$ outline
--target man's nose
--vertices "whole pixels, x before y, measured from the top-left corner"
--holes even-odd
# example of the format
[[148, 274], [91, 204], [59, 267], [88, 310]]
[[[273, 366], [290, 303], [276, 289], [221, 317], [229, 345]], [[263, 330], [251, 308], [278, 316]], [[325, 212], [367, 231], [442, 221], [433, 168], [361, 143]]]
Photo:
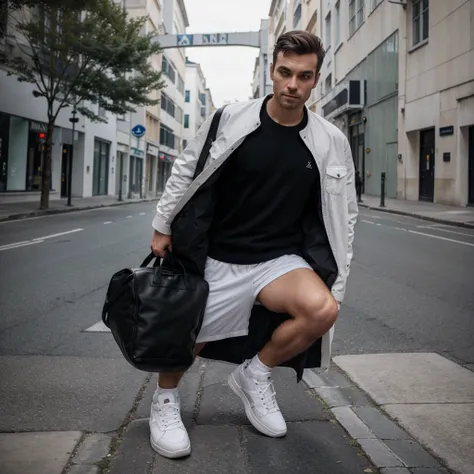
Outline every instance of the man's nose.
[[290, 89], [297, 89], [297, 78], [293, 76], [290, 80], [287, 87]]

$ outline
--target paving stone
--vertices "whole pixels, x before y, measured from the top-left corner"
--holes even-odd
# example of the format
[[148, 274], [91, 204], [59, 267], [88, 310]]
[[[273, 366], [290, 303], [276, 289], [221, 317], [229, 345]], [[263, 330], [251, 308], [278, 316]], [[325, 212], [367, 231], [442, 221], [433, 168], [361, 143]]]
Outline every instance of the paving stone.
[[134, 368], [123, 359], [47, 356], [0, 356], [0, 431], [28, 432], [43, 431], [65, 431], [76, 430], [88, 432], [106, 432], [116, 430], [121, 426], [148, 374]]
[[439, 462], [424, 449], [421, 445], [414, 441], [406, 440], [384, 440], [385, 444], [405, 463], [407, 467], [439, 467]]
[[315, 392], [319, 395], [330, 408], [341, 406], [370, 406], [371, 402], [363, 392], [356, 387], [343, 387], [339, 388], [314, 388]]
[[[189, 431], [192, 447], [192, 455], [186, 458], [177, 460], [172, 460], [166, 459], [159, 455], [156, 456], [153, 474], [194, 474], [198, 473], [213, 474], [248, 474], [247, 462], [240, 445], [238, 429], [236, 427], [224, 426], [193, 426]], [[129, 471], [135, 473], [146, 471]]]
[[110, 474], [141, 473], [146, 473], [152, 464], [154, 453], [150, 445], [149, 436], [149, 429], [148, 420], [137, 420], [130, 423], [126, 431], [123, 439], [119, 446], [118, 451], [114, 454], [110, 469]]
[[367, 469], [371, 468], [371, 464], [365, 456], [361, 456], [358, 449], [351, 445], [347, 436], [340, 426], [332, 423], [320, 421], [310, 421], [301, 423], [288, 423], [288, 434], [283, 438], [276, 439], [263, 436], [251, 427], [243, 427], [244, 446], [248, 453], [250, 467], [249, 474], [286, 474], [295, 472], [306, 473], [337, 474], [362, 474]]
[[7, 474], [61, 474], [70, 457], [70, 456], [81, 437], [83, 433], [77, 432], [54, 432], [44, 433], [40, 432], [22, 433], [0, 433], [0, 472]]
[[332, 409], [332, 411], [336, 418], [348, 432], [353, 438], [358, 439], [376, 438], [375, 434], [368, 428], [354, 412], [350, 407], [336, 407]]
[[403, 463], [393, 454], [383, 442], [377, 439], [360, 439], [358, 441], [361, 447], [377, 467], [405, 467]]
[[[219, 369], [208, 375], [207, 368], [204, 380], [210, 382], [204, 388], [201, 400], [200, 410], [197, 420], [197, 424], [249, 424], [244, 411], [243, 404], [227, 385], [227, 378], [230, 372]], [[296, 384], [296, 378], [290, 369], [278, 368], [273, 371], [273, 376], [278, 402], [286, 421], [317, 420], [326, 420], [330, 418], [329, 413], [323, 408], [321, 404], [302, 383]]]
[[374, 407], [354, 407], [353, 410], [362, 421], [376, 434], [378, 438], [385, 440], [405, 439], [408, 440], [412, 439], [411, 436], [404, 431], [386, 416], [378, 409]]
[[310, 369], [305, 369], [303, 380], [307, 384], [309, 388], [329, 388], [348, 387], [353, 386], [353, 383], [347, 378], [335, 367], [333, 367], [327, 372], [322, 373], [318, 373]]
[[410, 470], [412, 474], [450, 474], [447, 469], [441, 468], [411, 468]]
[[98, 467], [94, 465], [87, 465], [83, 464], [85, 465], [74, 465], [70, 467], [67, 471], [67, 474], [100, 474], [100, 472], [99, 467]]
[[408, 469], [404, 468], [395, 468], [391, 467], [393, 468], [384, 468], [380, 470], [380, 474], [411, 474], [411, 473]]
[[82, 443], [73, 459], [73, 463], [78, 464], [94, 464], [100, 461], [108, 454], [110, 447], [111, 437], [107, 435], [98, 433], [89, 435]]
[[[198, 372], [192, 372], [184, 374], [179, 386], [179, 390], [181, 401], [181, 413], [184, 424], [188, 427], [192, 424], [192, 420], [201, 376]], [[141, 400], [134, 415], [135, 419], [149, 418], [151, 402], [156, 388], [157, 378], [153, 376], [146, 387]]]

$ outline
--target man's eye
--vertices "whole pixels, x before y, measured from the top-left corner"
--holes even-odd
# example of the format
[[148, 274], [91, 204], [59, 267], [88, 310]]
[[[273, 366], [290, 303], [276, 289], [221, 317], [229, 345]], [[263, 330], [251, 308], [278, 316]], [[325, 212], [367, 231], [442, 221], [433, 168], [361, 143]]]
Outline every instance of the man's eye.
[[284, 76], [287, 77], [291, 74], [287, 71], [283, 70], [279, 72]]
[[309, 80], [311, 77], [311, 75], [307, 74], [306, 74], [301, 77], [305, 80]]

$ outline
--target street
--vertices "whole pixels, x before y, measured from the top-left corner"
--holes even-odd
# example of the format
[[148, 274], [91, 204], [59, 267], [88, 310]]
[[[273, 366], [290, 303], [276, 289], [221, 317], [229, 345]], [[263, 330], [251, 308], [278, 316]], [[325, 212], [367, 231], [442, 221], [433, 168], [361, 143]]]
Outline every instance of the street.
[[[126, 363], [111, 336], [99, 322], [107, 284], [112, 274], [123, 267], [138, 266], [148, 253], [155, 203], [140, 204], [0, 223], [0, 374], [0, 432], [66, 431], [80, 439], [81, 433], [124, 433], [128, 423], [134, 420], [111, 472], [139, 474], [153, 465], [156, 472], [175, 472], [171, 462], [152, 457], [147, 438], [147, 416], [155, 379], [135, 370]], [[474, 231], [368, 210], [361, 207], [354, 248], [354, 258], [347, 293], [336, 328], [333, 355], [414, 352], [435, 352], [469, 368], [474, 369], [472, 268], [474, 264]], [[282, 441], [260, 440], [247, 428], [242, 409], [224, 385], [229, 366], [199, 361], [187, 379], [183, 389], [190, 399], [183, 408], [187, 424], [197, 420], [195, 449], [189, 469], [201, 472], [245, 472], [243, 467], [217, 463], [214, 471], [206, 467], [206, 451], [215, 439], [225, 439], [230, 451], [249, 438], [256, 443], [248, 455], [251, 472], [289, 472], [288, 464], [275, 464], [276, 451], [281, 450], [295, 470], [308, 471], [318, 462], [322, 472], [351, 474], [370, 469], [370, 462], [353, 447], [341, 428], [327, 423], [326, 411], [303, 385], [289, 385], [293, 376], [284, 370], [279, 371], [276, 386], [283, 412], [289, 412], [293, 433], [301, 443], [300, 449], [295, 449], [295, 439]], [[323, 461], [314, 444], [329, 431], [338, 439], [339, 466], [332, 465], [330, 460]], [[235, 433], [228, 430], [234, 425], [240, 427]], [[137, 450], [144, 456], [129, 454]], [[198, 395], [200, 386], [205, 396]]]

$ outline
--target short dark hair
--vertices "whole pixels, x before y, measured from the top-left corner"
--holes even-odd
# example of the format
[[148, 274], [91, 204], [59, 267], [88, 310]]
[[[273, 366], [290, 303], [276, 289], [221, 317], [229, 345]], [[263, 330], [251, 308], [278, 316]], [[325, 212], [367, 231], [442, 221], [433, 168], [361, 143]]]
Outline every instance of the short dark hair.
[[316, 74], [320, 71], [326, 54], [321, 39], [315, 35], [306, 31], [300, 30], [287, 32], [279, 36], [275, 45], [273, 53], [273, 66], [275, 66], [279, 52], [285, 54], [291, 52], [301, 55], [306, 54], [316, 54], [318, 59]]

